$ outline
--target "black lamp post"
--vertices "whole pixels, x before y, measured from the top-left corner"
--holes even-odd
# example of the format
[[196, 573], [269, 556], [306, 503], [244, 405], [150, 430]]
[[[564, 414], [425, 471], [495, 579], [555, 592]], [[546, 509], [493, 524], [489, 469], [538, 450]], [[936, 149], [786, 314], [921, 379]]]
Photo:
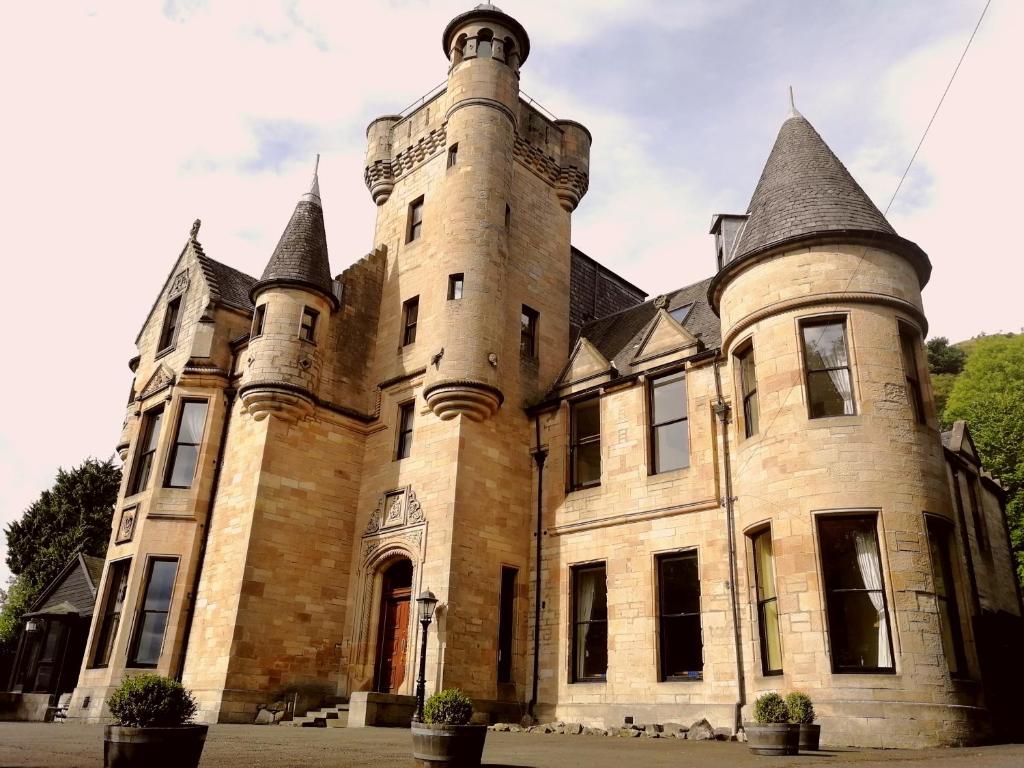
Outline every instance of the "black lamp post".
[[425, 590], [416, 600], [419, 606], [421, 627], [421, 645], [419, 663], [419, 673], [416, 690], [417, 704], [415, 720], [419, 722], [423, 722], [425, 695], [425, 682], [426, 658], [428, 631], [438, 599], [431, 591]]

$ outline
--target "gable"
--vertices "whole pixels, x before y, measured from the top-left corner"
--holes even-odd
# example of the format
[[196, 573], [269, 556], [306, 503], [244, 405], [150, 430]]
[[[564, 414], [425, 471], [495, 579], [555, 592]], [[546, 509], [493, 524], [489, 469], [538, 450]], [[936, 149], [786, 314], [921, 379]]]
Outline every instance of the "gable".
[[567, 386], [572, 383], [610, 373], [612, 365], [586, 337], [580, 337], [567, 365], [559, 379], [558, 386]]
[[33, 613], [43, 613], [64, 614], [73, 612], [83, 616], [92, 615], [95, 598], [95, 592], [80, 557], [76, 557], [46, 588], [33, 608]]
[[198, 287], [206, 292], [210, 291], [209, 278], [199, 259], [203, 255], [202, 246], [191, 236], [179, 254], [143, 322], [135, 341], [136, 346], [139, 345], [146, 330], [153, 321], [162, 319], [164, 304], [175, 296], [182, 295]]
[[634, 364], [660, 357], [673, 353], [688, 350], [695, 350], [701, 342], [673, 318], [669, 314], [664, 308], [660, 308], [652, 321], [643, 338], [632, 361]]
[[175, 376], [173, 372], [163, 364], [160, 364], [137, 396], [137, 400], [142, 401], [150, 397], [160, 391], [174, 384], [175, 380]]

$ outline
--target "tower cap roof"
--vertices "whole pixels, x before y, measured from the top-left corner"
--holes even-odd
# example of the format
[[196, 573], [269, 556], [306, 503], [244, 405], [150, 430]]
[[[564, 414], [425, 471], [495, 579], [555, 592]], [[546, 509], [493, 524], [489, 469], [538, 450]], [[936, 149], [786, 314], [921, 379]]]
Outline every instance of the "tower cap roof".
[[319, 154], [310, 190], [301, 197], [260, 279], [250, 290], [250, 296], [253, 301], [264, 290], [275, 285], [296, 287], [320, 293], [331, 301], [335, 308], [339, 304], [333, 292], [323, 214], [318, 181]]
[[736, 257], [718, 273], [710, 288], [713, 307], [717, 307], [717, 298], [728, 276], [743, 268], [745, 263], [783, 248], [794, 247], [814, 241], [876, 245], [907, 257], [915, 267], [922, 286], [927, 282], [931, 268], [927, 255], [914, 243], [899, 236], [883, 215], [810, 123], [791, 103], [790, 110], [782, 125], [747, 209], [748, 217], [735, 249]]
[[450, 54], [453, 39], [459, 28], [471, 21], [478, 20], [485, 21], [490, 20], [512, 31], [518, 39], [519, 47], [520, 64], [525, 63], [530, 51], [530, 42], [528, 34], [522, 24], [493, 4], [486, 2], [478, 5], [472, 9], [457, 16], [450, 21], [443, 32], [442, 39], [443, 52], [447, 58]]

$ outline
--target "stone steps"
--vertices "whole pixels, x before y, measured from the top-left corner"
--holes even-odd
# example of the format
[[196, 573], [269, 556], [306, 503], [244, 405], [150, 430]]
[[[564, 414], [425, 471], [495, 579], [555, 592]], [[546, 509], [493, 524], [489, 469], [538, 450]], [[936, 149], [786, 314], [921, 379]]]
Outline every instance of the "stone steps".
[[315, 727], [319, 728], [330, 727], [338, 728], [347, 727], [349, 704], [338, 704], [328, 707], [308, 711], [305, 715], [296, 717], [289, 721], [283, 721], [281, 725], [296, 727]]

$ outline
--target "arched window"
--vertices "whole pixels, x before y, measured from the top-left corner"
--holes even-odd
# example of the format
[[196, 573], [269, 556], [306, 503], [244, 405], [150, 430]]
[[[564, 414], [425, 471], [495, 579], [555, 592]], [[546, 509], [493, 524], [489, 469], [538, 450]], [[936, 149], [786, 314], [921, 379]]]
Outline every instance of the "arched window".
[[481, 29], [477, 35], [477, 58], [491, 58], [492, 54], [492, 46], [493, 34], [491, 30], [487, 29]]
[[452, 67], [454, 67], [461, 63], [464, 57], [467, 38], [465, 34], [458, 37], [453, 46], [451, 53], [451, 61]]
[[505, 60], [509, 67], [514, 71], [518, 71], [519, 67], [519, 55], [514, 40], [507, 36], [504, 40], [504, 52]]

